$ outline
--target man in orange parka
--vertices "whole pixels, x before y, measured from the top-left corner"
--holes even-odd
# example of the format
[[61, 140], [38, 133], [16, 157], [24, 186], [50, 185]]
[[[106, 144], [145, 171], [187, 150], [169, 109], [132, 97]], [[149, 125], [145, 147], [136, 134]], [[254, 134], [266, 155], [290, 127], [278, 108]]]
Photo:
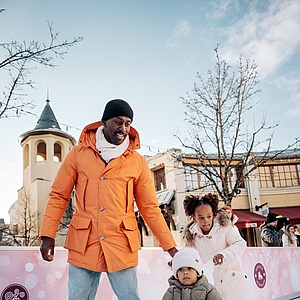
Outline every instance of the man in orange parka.
[[68, 287], [69, 291], [69, 300], [95, 299], [101, 273], [106, 271], [113, 290], [119, 300], [132, 300], [139, 299], [137, 282], [136, 269], [138, 262], [138, 252], [140, 248], [140, 235], [135, 217], [134, 204], [135, 200], [141, 214], [165, 252], [166, 250], [173, 257], [177, 251], [175, 242], [160, 211], [150, 171], [145, 158], [135, 151], [140, 148], [139, 134], [131, 125], [133, 118], [133, 112], [130, 106], [126, 101], [119, 99], [109, 101], [106, 105], [101, 121], [86, 126], [82, 132], [78, 144], [67, 155], [58, 172], [52, 187], [40, 229], [40, 237], [42, 241], [40, 250], [44, 260], [52, 261], [54, 257], [54, 240], [59, 223], [68, 204], [72, 190], [75, 186], [76, 202], [74, 214], [71, 221], [64, 247], [68, 249], [69, 275]]

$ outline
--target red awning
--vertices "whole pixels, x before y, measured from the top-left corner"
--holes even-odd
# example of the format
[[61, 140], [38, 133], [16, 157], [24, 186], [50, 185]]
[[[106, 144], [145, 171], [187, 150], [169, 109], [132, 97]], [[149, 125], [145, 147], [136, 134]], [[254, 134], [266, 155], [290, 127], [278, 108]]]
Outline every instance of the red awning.
[[294, 207], [284, 207], [270, 208], [269, 206], [269, 211], [278, 215], [282, 215], [284, 217], [288, 218], [289, 222], [295, 225], [296, 224], [300, 224], [300, 206], [296, 206]]
[[238, 218], [237, 222], [234, 224], [239, 228], [253, 228], [258, 227], [263, 224], [266, 218], [266, 217], [260, 215], [249, 211], [249, 210], [238, 209], [234, 209], [233, 212]]

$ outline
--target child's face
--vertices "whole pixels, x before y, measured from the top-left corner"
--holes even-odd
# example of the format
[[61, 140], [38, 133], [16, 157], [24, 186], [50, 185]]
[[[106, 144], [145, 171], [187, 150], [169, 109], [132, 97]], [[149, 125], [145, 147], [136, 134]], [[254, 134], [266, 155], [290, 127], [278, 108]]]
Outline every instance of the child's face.
[[186, 285], [190, 285], [194, 284], [197, 280], [199, 276], [196, 270], [191, 267], [187, 267], [186, 266], [179, 268], [177, 271], [177, 277], [181, 284]]
[[194, 222], [197, 223], [202, 230], [203, 234], [208, 234], [212, 227], [214, 215], [212, 209], [210, 205], [206, 204], [207, 205], [199, 206], [197, 207], [194, 212], [193, 219]]
[[231, 219], [232, 218], [232, 214], [231, 210], [227, 209], [226, 210], [227, 215], [228, 213], [228, 218]]

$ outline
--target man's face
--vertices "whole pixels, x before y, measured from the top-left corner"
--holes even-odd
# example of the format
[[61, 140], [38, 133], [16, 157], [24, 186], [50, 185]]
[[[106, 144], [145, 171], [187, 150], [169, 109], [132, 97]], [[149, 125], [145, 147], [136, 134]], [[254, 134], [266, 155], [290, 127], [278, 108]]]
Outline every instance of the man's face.
[[269, 226], [272, 227], [276, 228], [277, 226], [278, 221], [273, 221], [275, 222], [271, 222], [270, 221]]
[[104, 126], [103, 132], [105, 137], [108, 142], [112, 144], [119, 145], [123, 143], [129, 132], [131, 123], [131, 119], [125, 116], [117, 116], [119, 117], [114, 117], [108, 120], [103, 122]]

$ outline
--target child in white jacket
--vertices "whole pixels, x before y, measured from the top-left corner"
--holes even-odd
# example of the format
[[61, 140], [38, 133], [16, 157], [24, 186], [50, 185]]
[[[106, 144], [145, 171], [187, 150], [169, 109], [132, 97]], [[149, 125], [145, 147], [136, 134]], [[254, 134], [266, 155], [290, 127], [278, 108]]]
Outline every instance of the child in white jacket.
[[219, 201], [217, 196], [210, 193], [200, 198], [197, 196], [188, 196], [184, 201], [185, 215], [192, 217], [192, 221], [185, 227], [183, 233], [185, 242], [188, 246], [195, 247], [198, 251], [204, 264], [212, 260], [214, 264], [214, 273], [213, 271], [214, 284], [224, 300], [246, 299], [250, 299], [247, 277], [243, 271], [240, 262], [240, 258], [244, 252], [247, 246], [245, 241], [241, 236], [237, 228], [228, 218], [227, 213], [223, 210], [218, 211], [218, 205]]

